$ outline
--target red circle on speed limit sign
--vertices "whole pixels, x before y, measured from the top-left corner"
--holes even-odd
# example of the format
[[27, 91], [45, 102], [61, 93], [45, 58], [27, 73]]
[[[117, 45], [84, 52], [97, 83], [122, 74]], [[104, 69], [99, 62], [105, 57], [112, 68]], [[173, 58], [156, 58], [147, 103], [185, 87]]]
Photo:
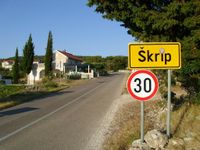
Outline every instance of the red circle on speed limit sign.
[[156, 93], [158, 89], [159, 85], [157, 77], [150, 71], [146, 70], [140, 70], [133, 72], [129, 77], [127, 83], [127, 88], [130, 95], [137, 100], [144, 101], [146, 101], [152, 98]]

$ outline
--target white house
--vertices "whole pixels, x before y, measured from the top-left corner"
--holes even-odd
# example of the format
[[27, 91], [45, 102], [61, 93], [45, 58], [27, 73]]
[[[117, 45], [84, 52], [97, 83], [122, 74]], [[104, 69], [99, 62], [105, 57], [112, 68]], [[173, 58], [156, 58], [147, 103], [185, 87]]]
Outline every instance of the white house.
[[86, 73], [82, 72], [78, 72], [78, 70], [77, 66], [82, 65], [80, 64], [84, 61], [82, 59], [74, 55], [69, 53], [65, 50], [63, 51], [59, 50], [56, 50], [55, 54], [54, 52], [54, 59], [55, 57], [54, 61], [55, 69], [62, 71], [63, 73], [74, 74], [72, 73], [77, 73], [81, 74], [81, 78], [85, 78], [90, 79], [94, 78], [94, 72], [92, 69], [90, 72], [90, 68], [88, 65], [88, 72]]
[[8, 59], [4, 60], [2, 62], [2, 68], [3, 68], [7, 69], [12, 70], [12, 66], [14, 65], [14, 60]]
[[58, 50], [56, 50], [54, 54], [54, 62], [53, 60], [55, 67], [55, 69], [59, 70], [63, 72], [67, 72], [70, 71], [70, 70], [75, 68], [75, 66], [80, 65], [82, 63], [82, 59], [81, 59], [78, 57], [74, 55], [69, 53], [65, 50], [64, 51]]
[[[67, 71], [73, 70], [77, 67], [76, 66], [81, 64], [82, 60], [78, 57], [65, 51], [57, 50], [56, 50], [54, 54], [53, 61], [53, 68], [54, 70], [58, 70], [64, 73]], [[36, 62], [35, 62], [34, 61], [32, 70], [28, 76], [28, 84], [34, 84], [36, 82], [40, 81], [44, 76], [44, 70], [45, 68], [44, 63]]]
[[44, 70], [45, 68], [44, 63], [36, 62], [34, 62], [33, 65], [32, 71], [29, 73], [28, 78], [28, 84], [35, 84], [35, 82], [40, 81], [44, 76]]

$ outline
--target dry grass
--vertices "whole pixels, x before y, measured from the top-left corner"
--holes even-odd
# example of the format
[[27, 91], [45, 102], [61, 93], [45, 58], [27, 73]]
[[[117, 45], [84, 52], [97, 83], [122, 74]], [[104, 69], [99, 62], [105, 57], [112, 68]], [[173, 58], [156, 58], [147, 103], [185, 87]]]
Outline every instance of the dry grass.
[[[198, 150], [200, 146], [200, 130], [199, 126], [200, 122], [200, 106], [198, 105], [190, 105], [186, 103], [184, 103], [179, 109], [172, 111], [171, 116], [171, 127], [172, 139], [175, 138], [179, 138], [183, 140], [185, 144], [185, 149], [191, 149]], [[166, 114], [163, 114], [162, 119], [162, 120], [165, 124], [166, 120]]]
[[[114, 120], [113, 124], [111, 128], [112, 130], [106, 140], [105, 139], [104, 148], [106, 150], [127, 150], [130, 146], [133, 140], [139, 139], [140, 137], [140, 102], [136, 101], [129, 103], [124, 105], [119, 111]], [[152, 117], [147, 115], [150, 111], [155, 110], [159, 108], [158, 102], [156, 101], [151, 101], [149, 102], [145, 102], [145, 133], [150, 130], [153, 129], [154, 123], [153, 124], [153, 119]]]
[[[188, 148], [192, 149], [199, 149], [200, 141], [200, 130], [199, 126], [200, 122], [200, 106], [196, 105], [184, 105], [180, 110], [173, 113], [174, 120], [179, 119], [180, 121], [178, 125], [175, 124], [174, 123], [172, 124], [174, 128], [174, 125], [175, 125], [176, 129], [174, 135], [174, 137], [176, 137], [180, 138], [184, 140], [186, 149]], [[182, 115], [179, 114], [182, 113]]]
[[9, 101], [7, 102], [1, 102], [0, 105], [0, 110], [3, 109], [8, 108], [14, 106], [18, 104], [16, 101]]
[[[140, 138], [140, 102], [130, 102], [132, 103], [125, 104], [120, 110], [117, 114], [112, 125], [111, 130], [104, 143], [104, 150], [125, 150], [129, 149], [130, 145], [131, 145], [132, 141]], [[178, 109], [173, 111], [171, 117], [171, 128], [172, 138], [180, 138], [184, 140], [185, 144], [185, 149], [199, 149], [200, 141], [200, 130], [199, 126], [200, 122], [200, 105], [189, 105], [185, 103]], [[155, 112], [160, 110], [161, 106], [160, 101], [150, 101], [145, 103], [145, 133], [150, 130], [154, 128], [155, 122], [153, 121], [157, 119], [150, 114], [154, 111]], [[162, 114], [161, 119], [162, 123], [166, 126], [166, 113]]]
[[124, 79], [124, 86], [122, 90], [122, 94], [121, 92], [122, 96], [124, 94], [128, 94], [127, 87], [126, 83], [127, 85], [127, 80], [130, 74], [131, 73], [126, 73]]

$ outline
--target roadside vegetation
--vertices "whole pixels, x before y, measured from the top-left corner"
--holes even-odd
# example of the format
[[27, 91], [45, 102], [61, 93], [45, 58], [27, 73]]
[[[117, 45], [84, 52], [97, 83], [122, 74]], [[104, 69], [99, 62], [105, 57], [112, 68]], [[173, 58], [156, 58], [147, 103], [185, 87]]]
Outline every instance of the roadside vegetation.
[[122, 70], [127, 68], [127, 64], [128, 58], [127, 56], [110, 56], [106, 57], [98, 56], [80, 56], [80, 59], [81, 57], [84, 61], [86, 65], [87, 64], [91, 66], [90, 67], [95, 69], [96, 70], [101, 74], [103, 75], [105, 74], [106, 76], [106, 72], [113, 71], [117, 71], [121, 69], [122, 69]]

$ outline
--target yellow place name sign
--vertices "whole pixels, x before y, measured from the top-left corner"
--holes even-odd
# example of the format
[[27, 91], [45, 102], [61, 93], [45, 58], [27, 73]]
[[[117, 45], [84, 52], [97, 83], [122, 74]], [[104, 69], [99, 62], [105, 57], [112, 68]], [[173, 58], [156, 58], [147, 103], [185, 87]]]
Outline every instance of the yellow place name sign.
[[133, 69], [179, 69], [181, 68], [181, 44], [178, 42], [146, 42], [144, 43], [131, 43], [129, 44], [128, 57], [128, 68], [132, 70]]

